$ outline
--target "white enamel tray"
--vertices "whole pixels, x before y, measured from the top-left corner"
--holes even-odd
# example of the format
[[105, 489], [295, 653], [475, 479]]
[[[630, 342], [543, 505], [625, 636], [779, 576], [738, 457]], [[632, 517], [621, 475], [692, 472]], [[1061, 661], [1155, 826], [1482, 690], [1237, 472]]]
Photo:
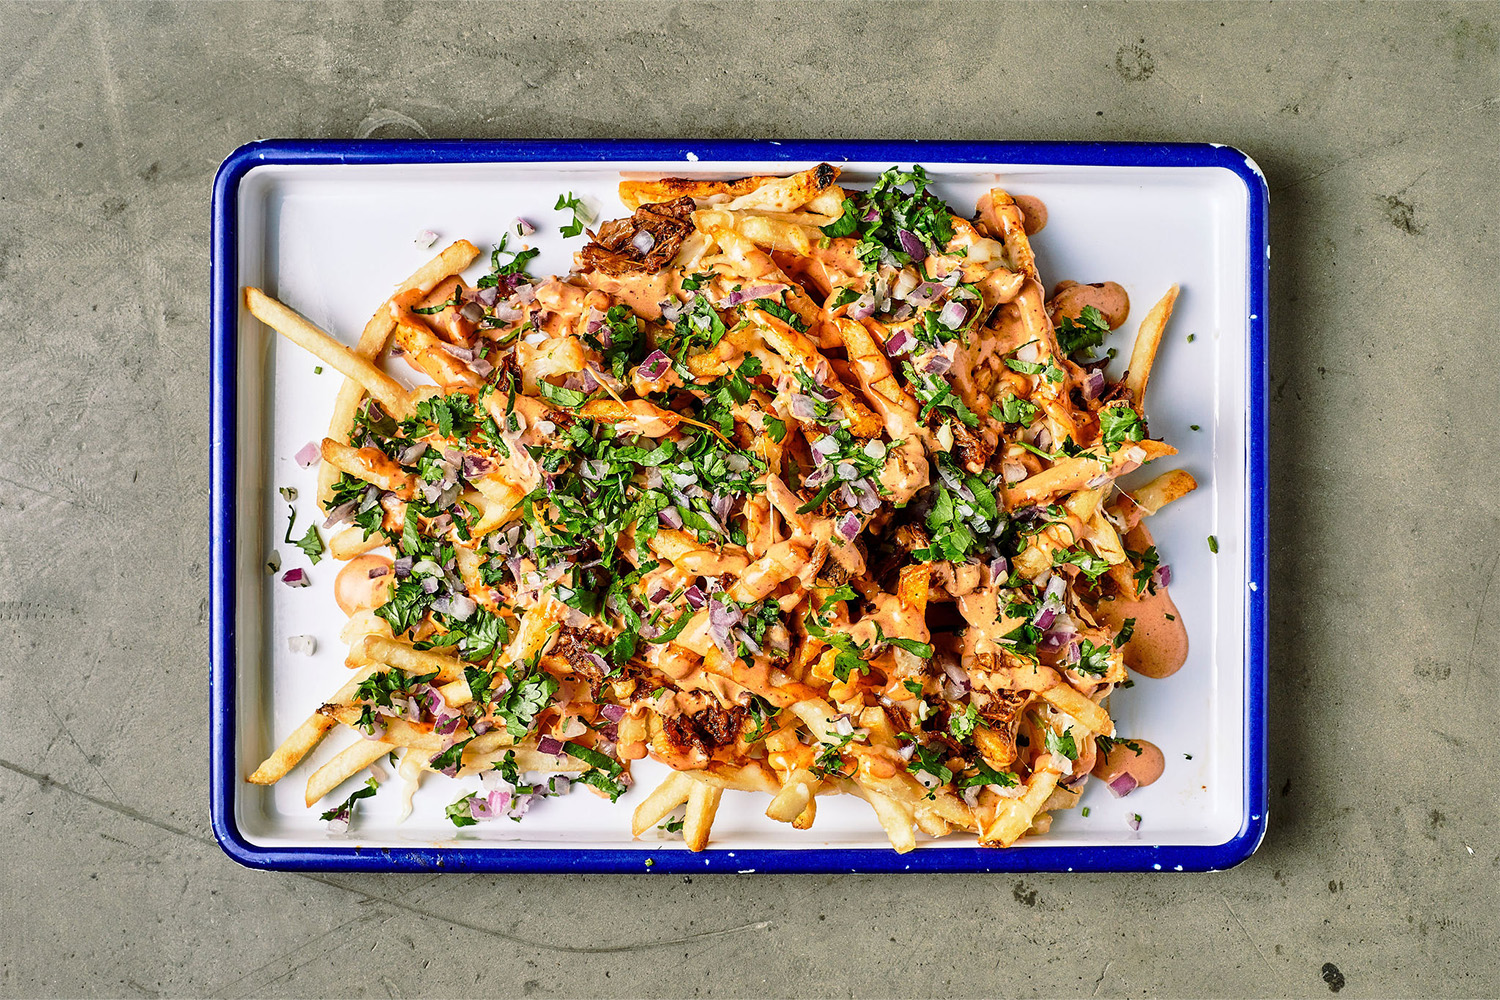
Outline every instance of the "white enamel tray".
[[[215, 192], [214, 324], [214, 826], [228, 853], [246, 864], [275, 868], [561, 870], [1203, 870], [1231, 866], [1252, 852], [1264, 830], [1264, 393], [1265, 185], [1252, 161], [1228, 147], [1200, 145], [737, 143], [272, 143], [246, 146], [224, 163]], [[630, 811], [665, 771], [649, 761], [635, 765], [636, 789], [614, 806], [585, 790], [537, 803], [522, 822], [494, 821], [456, 831], [443, 809], [471, 785], [433, 775], [426, 778], [404, 823], [394, 789], [363, 802], [348, 834], [330, 834], [317, 813], [355, 788], [363, 775], [313, 810], [301, 801], [306, 775], [357, 736], [337, 731], [282, 783], [265, 789], [242, 780], [267, 753], [347, 678], [332, 585], [339, 564], [326, 558], [316, 566], [284, 539], [288, 508], [276, 488], [297, 488], [298, 537], [315, 516], [315, 469], [300, 469], [292, 455], [325, 433], [341, 376], [264, 328], [239, 307], [239, 288], [257, 284], [350, 345], [391, 287], [454, 238], [488, 247], [518, 215], [537, 224], [535, 274], [563, 273], [584, 237], [564, 240], [557, 230], [568, 218], [552, 208], [561, 192], [580, 194], [600, 220], [627, 214], [615, 192], [621, 174], [731, 177], [803, 169], [824, 159], [843, 167], [842, 182], [860, 188], [892, 164], [923, 163], [945, 199], [962, 214], [993, 184], [1045, 201], [1050, 221], [1033, 240], [1044, 282], [1117, 280], [1131, 295], [1131, 317], [1110, 343], [1126, 355], [1139, 319], [1174, 281], [1183, 289], [1152, 375], [1149, 427], [1181, 451], [1171, 462], [1192, 471], [1201, 488], [1151, 521], [1191, 641], [1188, 665], [1165, 681], [1142, 678], [1110, 699], [1119, 733], [1157, 742], [1169, 762], [1162, 780], [1119, 801], [1091, 782], [1080, 809], [1055, 814], [1051, 832], [1007, 850], [979, 849], [971, 838], [920, 839], [917, 852], [895, 855], [865, 802], [849, 797], [822, 798], [813, 830], [798, 832], [764, 817], [765, 796], [730, 792], [718, 810], [711, 851], [691, 856], [676, 837], [631, 838]], [[312, 587], [288, 589], [264, 569], [272, 549], [285, 568], [307, 567]], [[288, 635], [316, 636], [315, 656], [289, 652]], [[434, 250], [414, 245], [423, 229], [441, 235]], [[470, 269], [470, 280], [488, 270], [486, 254]], [[1153, 466], [1131, 477], [1138, 483], [1162, 470]], [[1138, 833], [1126, 825], [1131, 812], [1142, 816]], [[399, 360], [390, 369], [413, 381]]]

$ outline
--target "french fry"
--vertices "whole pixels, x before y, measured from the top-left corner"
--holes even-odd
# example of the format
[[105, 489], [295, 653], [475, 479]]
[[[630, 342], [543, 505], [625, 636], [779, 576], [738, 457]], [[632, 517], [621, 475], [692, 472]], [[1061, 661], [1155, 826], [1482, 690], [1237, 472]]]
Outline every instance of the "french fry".
[[1155, 304], [1142, 321], [1132, 348], [1127, 372], [1124, 381], [1137, 412], [1143, 413], [1145, 395], [1151, 369], [1167, 323], [1170, 317], [1179, 293], [1179, 285], [1173, 284], [1164, 297]]
[[[693, 781], [689, 792], [683, 830], [684, 838], [689, 850], [696, 852], [704, 850], [708, 843], [710, 832], [724, 789], [699, 781]], [[687, 772], [691, 778], [693, 772]]]
[[1166, 472], [1129, 493], [1130, 499], [1143, 515], [1155, 514], [1163, 507], [1185, 496], [1197, 488], [1197, 483], [1194, 477], [1185, 470], [1177, 469]]
[[[362, 527], [352, 525], [331, 536], [328, 541], [329, 554], [336, 560], [345, 561], [390, 544], [389, 538], [381, 531], [372, 532], [367, 538]], [[331, 463], [324, 466], [328, 468], [335, 468]]]
[[638, 837], [655, 826], [673, 810], [688, 800], [695, 788], [702, 787], [685, 772], [675, 770], [637, 806], [633, 814], [632, 827], [633, 835]]
[[349, 778], [393, 751], [399, 749], [398, 745], [370, 740], [362, 740], [345, 748], [312, 774], [309, 778], [305, 794], [305, 805], [311, 807]]
[[246, 307], [256, 318], [358, 383], [388, 411], [399, 418], [411, 416], [410, 396], [401, 385], [366, 358], [352, 351], [297, 313], [257, 288], [245, 288]]
[[297, 727], [247, 779], [252, 783], [264, 785], [274, 784], [297, 765], [311, 750], [315, 748], [335, 725], [335, 721], [322, 715], [314, 714]]

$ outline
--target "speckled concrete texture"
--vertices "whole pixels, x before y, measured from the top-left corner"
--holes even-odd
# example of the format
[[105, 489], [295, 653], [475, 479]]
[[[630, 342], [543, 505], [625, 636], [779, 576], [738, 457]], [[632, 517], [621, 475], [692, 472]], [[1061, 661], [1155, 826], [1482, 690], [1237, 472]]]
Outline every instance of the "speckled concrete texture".
[[[0, 753], [0, 996], [804, 995], [1494, 996], [1500, 993], [1500, 743], [1495, 726], [1500, 675], [1500, 505], [1493, 482], [1500, 443], [1500, 6], [1270, 4], [1114, 5], [547, 3], [457, 7], [391, 4], [0, 4]], [[251, 872], [233, 865], [212, 842], [207, 819], [207, 260], [210, 178], [235, 146], [262, 136], [882, 137], [1215, 140], [1244, 148], [1265, 168], [1273, 195], [1272, 827], [1263, 849], [1240, 869], [1217, 875], [990, 877], [324, 877]]]

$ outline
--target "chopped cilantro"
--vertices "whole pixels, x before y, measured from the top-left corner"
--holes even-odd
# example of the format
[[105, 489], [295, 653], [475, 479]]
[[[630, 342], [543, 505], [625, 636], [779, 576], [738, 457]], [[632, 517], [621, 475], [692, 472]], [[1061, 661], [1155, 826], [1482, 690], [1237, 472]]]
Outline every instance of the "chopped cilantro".
[[1138, 413], [1128, 403], [1106, 407], [1098, 411], [1103, 442], [1108, 450], [1113, 451], [1126, 442], [1140, 442], [1145, 436], [1145, 427]]
[[561, 227], [560, 232], [565, 237], [574, 237], [579, 235], [583, 232], [585, 224], [592, 219], [592, 214], [582, 200], [570, 191], [565, 195], [559, 195], [553, 210], [560, 211], [571, 211], [573, 218], [570, 223]]
[[1063, 756], [1070, 760], [1078, 760], [1078, 751], [1071, 731], [1066, 731], [1060, 735], [1049, 728], [1045, 730], [1045, 747], [1048, 752]]
[[1080, 659], [1078, 663], [1072, 665], [1072, 669], [1085, 674], [1096, 676], [1103, 676], [1108, 672], [1110, 665], [1110, 647], [1108, 643], [1096, 646], [1086, 638], [1080, 641]]
[[378, 790], [379, 784], [373, 776], [366, 780], [365, 784], [350, 795], [344, 802], [332, 809], [324, 812], [320, 816], [321, 820], [326, 821], [341, 820], [347, 822], [351, 820], [355, 804], [360, 800], [374, 796]]
[[799, 332], [806, 332], [807, 324], [795, 311], [781, 302], [768, 298], [755, 299], [751, 304], [759, 308], [768, 314], [777, 318]]
[[952, 736], [959, 740], [965, 740], [971, 736], [978, 724], [978, 714], [976, 706], [971, 703], [966, 706], [964, 711], [952, 713], [949, 718], [948, 728]]
[[325, 546], [318, 533], [315, 525], [309, 525], [308, 529], [304, 536], [293, 543], [310, 558], [312, 564], [316, 565], [320, 560], [325, 550]]
[[1013, 773], [996, 769], [982, 759], [968, 766], [977, 770], [975, 774], [961, 777], [958, 783], [959, 788], [980, 787], [991, 785], [1002, 787], [1016, 787], [1019, 783], [1017, 776]]
[[477, 798], [477, 793], [469, 792], [445, 808], [445, 813], [455, 827], [463, 827], [477, 825], [478, 821], [473, 818], [471, 808], [472, 801]]
[[1128, 643], [1133, 635], [1136, 623], [1136, 619], [1130, 618], [1124, 620], [1113, 642], [1115, 648], [1121, 648]]
[[1036, 417], [1039, 407], [1013, 394], [1008, 394], [992, 405], [991, 415], [1005, 423], [1017, 423], [1024, 427], [1029, 427]]
[[1107, 322], [1097, 308], [1090, 305], [1083, 308], [1077, 321], [1064, 316], [1057, 331], [1057, 337], [1060, 348], [1065, 355], [1101, 346], [1110, 330]]
[[1097, 750], [1107, 755], [1113, 751], [1117, 746], [1123, 746], [1131, 751], [1137, 756], [1144, 752], [1140, 744], [1132, 740], [1111, 737], [1103, 735], [1096, 735], [1095, 738]]

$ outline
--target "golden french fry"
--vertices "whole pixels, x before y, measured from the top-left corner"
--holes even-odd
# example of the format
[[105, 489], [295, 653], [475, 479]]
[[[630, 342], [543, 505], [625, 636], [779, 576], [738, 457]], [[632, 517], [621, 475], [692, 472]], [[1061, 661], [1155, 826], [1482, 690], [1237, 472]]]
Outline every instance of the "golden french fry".
[[349, 649], [348, 663], [359, 665], [384, 665], [415, 674], [438, 673], [437, 679], [441, 684], [464, 680], [464, 662], [456, 658], [428, 651], [417, 650], [394, 639], [372, 634], [366, 636]]
[[346, 347], [293, 310], [256, 288], [247, 286], [244, 293], [246, 307], [256, 318], [358, 383], [390, 413], [402, 419], [412, 416], [409, 394], [403, 387], [369, 360]]
[[1056, 787], [1060, 776], [1057, 772], [1044, 770], [1033, 774], [1027, 786], [1027, 790], [1020, 798], [1001, 798], [993, 818], [987, 823], [981, 820], [980, 827], [980, 845], [997, 845], [1009, 847], [1027, 831], [1037, 813]]
[[480, 249], [467, 240], [458, 240], [446, 248], [434, 258], [396, 287], [393, 296], [414, 290], [418, 290], [425, 294], [429, 293], [441, 282], [467, 268], [480, 253]]
[[1143, 412], [1145, 394], [1151, 368], [1180, 289], [1175, 283], [1152, 308], [1141, 322], [1132, 350], [1128, 368], [1124, 381], [1130, 392], [1132, 401], [1138, 412]]
[[1182, 498], [1197, 488], [1197, 483], [1194, 477], [1185, 470], [1175, 469], [1165, 473], [1129, 493], [1130, 498], [1143, 514], [1147, 515], [1155, 513], [1168, 504]]
[[[352, 524], [331, 536], [328, 541], [329, 554], [336, 560], [346, 561], [373, 550], [391, 544], [388, 538], [382, 531], [375, 531], [366, 538], [363, 528]], [[331, 463], [325, 463], [325, 467], [334, 468]]]
[[637, 806], [633, 814], [632, 827], [633, 835], [637, 837], [654, 827], [676, 807], [687, 801], [694, 788], [701, 787], [686, 772], [674, 771]]
[[252, 783], [266, 785], [273, 784], [286, 774], [318, 744], [335, 725], [335, 721], [316, 713], [299, 725], [247, 779]]
[[699, 852], [707, 847], [711, 828], [723, 792], [722, 788], [695, 780], [689, 793], [683, 831], [685, 843], [690, 851]]
[[1108, 735], [1113, 734], [1113, 724], [1107, 712], [1097, 704], [1067, 684], [1058, 684], [1041, 692], [1041, 697], [1060, 711], [1067, 713], [1093, 732]]
[[398, 749], [397, 745], [371, 740], [361, 740], [343, 749], [309, 777], [305, 794], [305, 804], [310, 807], [336, 788], [346, 780], [386, 755]]

